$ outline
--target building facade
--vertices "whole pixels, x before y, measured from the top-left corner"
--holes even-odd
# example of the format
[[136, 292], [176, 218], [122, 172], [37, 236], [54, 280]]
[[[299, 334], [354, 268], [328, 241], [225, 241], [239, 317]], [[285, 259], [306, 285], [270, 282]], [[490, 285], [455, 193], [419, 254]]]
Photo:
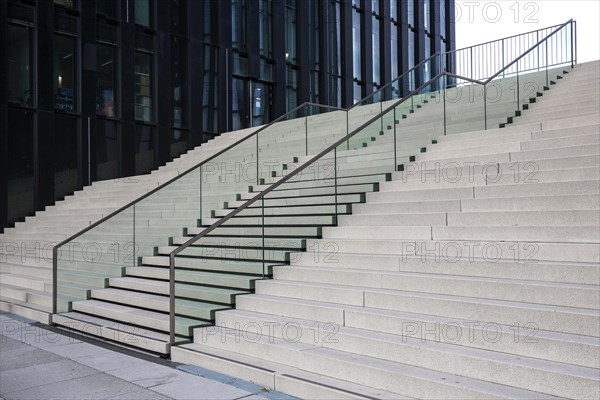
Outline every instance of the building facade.
[[435, 52], [454, 49], [454, 0], [5, 0], [0, 3], [0, 157], [0, 228], [5, 228], [94, 181], [119, 178], [146, 173], [219, 133], [264, 124], [307, 101], [343, 107], [349, 106]]

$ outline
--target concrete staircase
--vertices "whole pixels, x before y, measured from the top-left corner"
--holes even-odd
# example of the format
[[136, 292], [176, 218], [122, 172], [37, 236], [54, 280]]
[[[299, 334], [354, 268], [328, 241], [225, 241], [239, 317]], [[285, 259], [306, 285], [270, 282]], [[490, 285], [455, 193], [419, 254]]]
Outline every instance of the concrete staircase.
[[[214, 325], [216, 312], [236, 306], [237, 296], [254, 292], [258, 281], [273, 274], [273, 266], [290, 263], [288, 253], [307, 249], [307, 240], [321, 238], [323, 230], [337, 225], [339, 216], [350, 213], [354, 204], [364, 202], [366, 193], [377, 191], [381, 183], [390, 180], [397, 163], [407, 163], [427, 145], [444, 119], [442, 112], [446, 108], [450, 128], [480, 124], [481, 114], [474, 110], [469, 97], [445, 106], [438, 93], [428, 92], [404, 104], [366, 128], [339, 152], [337, 200], [332, 182], [334, 161], [327, 156], [288, 183], [272, 192], [265, 200], [265, 226], [263, 231], [261, 207], [256, 204], [237, 215], [220, 228], [187, 249], [177, 258], [175, 291], [176, 333], [178, 341], [190, 340], [194, 328]], [[308, 160], [311, 156], [295, 157], [296, 163], [286, 163], [284, 148], [305, 144], [292, 135], [275, 138], [274, 143], [267, 143], [269, 136], [263, 135], [261, 140], [272, 153], [268, 160], [283, 168], [262, 175], [264, 185], [252, 185], [245, 194], [236, 180], [232, 185], [221, 174], [210, 174], [201, 191], [211, 193], [202, 197], [202, 210], [197, 210], [198, 177], [178, 183], [162, 197], [147, 204], [138, 205], [136, 211], [105, 227], [99, 226], [90, 234], [86, 233], [83, 242], [109, 245], [107, 234], [112, 238], [130, 224], [127, 220], [141, 212], [167, 212], [171, 206], [187, 208], [182, 215], [146, 219], [141, 232], [136, 232], [136, 242], [143, 247], [135, 254], [133, 266], [111, 261], [112, 252], [104, 251], [105, 256], [92, 262], [76, 256], [73, 262], [59, 264], [58, 294], [67, 302], [52, 319], [54, 323], [158, 353], [169, 353], [169, 285], [168, 254], [176, 248], [258, 193]], [[331, 136], [329, 130], [337, 131], [346, 120], [326, 117], [306, 133], [322, 145], [313, 144], [306, 152], [321, 150]], [[349, 116], [351, 125], [359, 126], [381, 108], [376, 104], [352, 109]], [[235, 149], [237, 153], [221, 158], [228, 164], [220, 169], [229, 175], [237, 159], [253, 160], [250, 148]], [[516, 105], [508, 95], [498, 106], [495, 117], [506, 123], [508, 116], [514, 116]], [[402, 133], [401, 141], [393, 151], [394, 129]], [[482, 103], [483, 90], [462, 89], [476, 93], [475, 100]], [[514, 79], [506, 79], [500, 83], [507, 87], [514, 84]]]
[[[283, 392], [306, 398], [562, 398], [595, 399], [600, 397], [600, 131], [599, 106], [600, 83], [599, 62], [580, 64], [541, 97], [533, 96], [524, 110], [502, 129], [469, 132], [437, 137], [424, 153], [417, 153], [386, 181], [379, 183], [379, 191], [366, 194], [366, 203], [352, 204], [352, 215], [341, 215], [336, 227], [323, 226], [321, 239], [306, 239], [304, 252], [290, 254], [290, 265], [273, 266], [273, 279], [255, 281], [255, 293], [238, 297], [235, 310], [216, 312], [216, 326], [194, 329], [194, 342], [170, 349], [173, 361], [193, 364], [252, 381]], [[352, 159], [355, 168], [370, 168], [369, 157]]]

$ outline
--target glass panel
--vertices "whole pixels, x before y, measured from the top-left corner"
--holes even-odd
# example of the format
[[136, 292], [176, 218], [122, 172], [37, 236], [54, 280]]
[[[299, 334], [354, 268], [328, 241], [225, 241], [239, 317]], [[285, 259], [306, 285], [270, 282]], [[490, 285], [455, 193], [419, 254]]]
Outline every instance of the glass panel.
[[9, 24], [7, 26], [7, 75], [8, 103], [24, 107], [34, 107], [33, 67], [33, 38], [34, 28], [28, 25]]
[[286, 61], [290, 63], [297, 64], [297, 32], [296, 34], [297, 26], [297, 17], [296, 0], [286, 0], [285, 41]]
[[188, 17], [188, 4], [187, 0], [171, 0], [171, 32], [179, 35], [186, 36], [187, 34], [188, 25], [187, 21]]
[[439, 18], [440, 22], [440, 35], [442, 39], [446, 38], [447, 37], [446, 32], [446, 0], [439, 0], [439, 4], [440, 14]]
[[378, 15], [380, 14], [380, 1], [378, 0], [372, 0], [371, 4], [372, 6], [372, 12], [373, 12]]
[[253, 98], [253, 103], [252, 105], [253, 111], [252, 126], [259, 126], [267, 123], [270, 121], [271, 95], [271, 85], [257, 82], [252, 84]]
[[298, 88], [297, 71], [290, 66], [287, 67], [286, 86], [286, 110], [289, 111], [297, 107], [298, 103], [298, 98], [297, 100], [298, 92]]
[[102, 14], [109, 18], [113, 19], [117, 19], [118, 15], [118, 4], [117, 0], [96, 0], [96, 10], [97, 14]]
[[148, 173], [155, 168], [155, 159], [154, 144], [155, 140], [154, 135], [154, 130], [151, 126], [137, 125], [135, 133], [135, 174], [139, 175]]
[[96, 142], [94, 146], [96, 150], [96, 180], [100, 180], [117, 179], [120, 175], [120, 143], [118, 129], [118, 122], [98, 119], [96, 130]]
[[[72, 308], [72, 302], [87, 300], [90, 289], [104, 289], [108, 278], [122, 276], [124, 267], [134, 265], [135, 251], [133, 228], [134, 214], [133, 207], [130, 207], [72, 241], [57, 249], [57, 313], [70, 312]], [[148, 240], [142, 237], [137, 240]]]
[[171, 39], [171, 80], [173, 100], [173, 127], [188, 127], [188, 76], [187, 72], [188, 66], [188, 41], [173, 37]]
[[135, 57], [135, 95], [136, 107], [135, 109], [136, 119], [141, 121], [148, 122], [153, 121], [153, 103], [152, 105], [153, 90], [152, 86], [153, 56], [147, 53], [136, 52]]
[[485, 130], [484, 97], [484, 89], [483, 85], [475, 84], [459, 79], [452, 78], [450, 87], [445, 92], [446, 130], [447, 135], [468, 131]]
[[69, 8], [77, 8], [78, 6], [78, 0], [54, 0], [54, 4], [57, 5]]
[[77, 111], [77, 56], [76, 48], [77, 39], [74, 37], [55, 34], [54, 39], [54, 65], [55, 77], [54, 81], [55, 95], [55, 108], [71, 112]]
[[352, 27], [353, 49], [353, 76], [355, 79], [362, 80], [361, 60], [361, 14], [355, 9], [353, 9], [352, 16]]
[[260, 79], [262, 80], [269, 81], [273, 82], [273, 64], [270, 63], [263, 59], [261, 59], [260, 62]]
[[232, 47], [240, 51], [245, 52], [247, 51], [246, 34], [246, 0], [232, 0]]
[[431, 19], [430, 12], [431, 8], [430, 4], [430, 0], [423, 0], [423, 20], [424, 28], [426, 32], [429, 31], [430, 25], [430, 17]]
[[78, 130], [79, 119], [77, 118], [56, 115], [55, 118], [55, 135], [54, 158], [54, 199], [58, 201], [62, 199], [67, 195], [71, 194], [77, 189], [78, 175], [78, 144], [79, 128]]
[[398, 0], [390, 0], [390, 16], [393, 21], [398, 21]]
[[204, 6], [203, 11], [203, 20], [204, 42], [209, 43], [218, 44], [218, 24], [212, 22], [214, 21], [218, 21], [218, 9], [217, 5], [219, 0], [204, 0], [203, 3]]
[[232, 80], [232, 129], [235, 130], [246, 128], [250, 126], [249, 103], [248, 81], [244, 79], [234, 78]]
[[260, 0], [259, 7], [259, 33], [260, 55], [265, 57], [272, 58], [272, 0]]
[[398, 25], [391, 23], [391, 51], [390, 55], [391, 59], [391, 74], [392, 80], [399, 76], [399, 65], [400, 61], [398, 55], [398, 43], [399, 45], [398, 36]]
[[117, 49], [115, 46], [97, 43], [97, 79], [98, 79], [96, 111], [98, 115], [102, 115], [111, 118], [116, 118], [118, 114], [118, 83]]
[[380, 20], [374, 16], [372, 19], [372, 53], [373, 67], [373, 82], [376, 84], [381, 84], [381, 68], [380, 64], [381, 60], [380, 47]]
[[218, 112], [219, 96], [218, 83], [219, 75], [218, 52], [217, 48], [205, 45], [204, 50], [203, 97], [202, 99], [203, 125], [203, 131], [206, 132], [214, 133], [218, 132]]
[[34, 163], [33, 112], [8, 108], [8, 125], [11, 131], [8, 137], [8, 148], [7, 177], [7, 203], [8, 223], [11, 224], [18, 221], [31, 214], [35, 211], [34, 204], [35, 183], [34, 178]]
[[134, 7], [134, 13], [135, 23], [144, 26], [148, 27], [152, 27], [153, 25], [154, 12], [153, 7], [153, 0], [135, 0]]

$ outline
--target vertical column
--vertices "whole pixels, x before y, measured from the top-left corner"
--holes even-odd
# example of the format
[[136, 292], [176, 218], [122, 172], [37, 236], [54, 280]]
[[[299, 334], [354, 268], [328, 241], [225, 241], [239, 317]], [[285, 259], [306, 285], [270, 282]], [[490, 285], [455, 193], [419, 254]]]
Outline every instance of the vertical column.
[[121, 74], [120, 78], [121, 96], [121, 153], [122, 176], [130, 176], [135, 175], [135, 97], [134, 74], [135, 50], [135, 30], [133, 14], [135, 4], [131, 1], [121, 1], [121, 19], [120, 54], [120, 58]]
[[231, 105], [232, 95], [232, 25], [231, 0], [217, 0], [218, 13], [219, 37], [220, 55], [219, 64], [220, 68], [219, 79], [219, 91], [223, 96], [219, 105], [219, 110], [218, 114], [219, 122], [218, 124], [220, 132], [230, 131], [232, 126], [232, 118]]
[[353, 53], [352, 30], [352, 3], [349, 1], [341, 3], [341, 31], [341, 41], [343, 42], [338, 44], [342, 50], [342, 107], [348, 107], [353, 104]]
[[308, 31], [309, 33], [309, 24], [310, 0], [301, 0], [297, 2], [297, 23], [296, 21], [298, 44], [298, 62], [299, 68], [298, 75], [298, 97], [297, 104], [300, 105], [310, 100], [310, 86], [311, 82], [310, 77], [311, 66], [309, 39]]
[[156, 117], [157, 127], [155, 131], [156, 137], [155, 144], [156, 165], [162, 166], [168, 162], [170, 158], [170, 148], [172, 140], [173, 110], [173, 97], [171, 81], [171, 39], [170, 35], [171, 25], [171, 9], [169, 1], [156, 1], [156, 16], [157, 32], [155, 52], [156, 73], [153, 79], [156, 84]]
[[[96, 117], [96, 86], [97, 82], [96, 41], [96, 17], [95, 2], [83, 1], [81, 4], [81, 47], [82, 51], [81, 98], [81, 124], [78, 157], [79, 170], [78, 189], [89, 184], [89, 178], [94, 176], [93, 171], [89, 171], [89, 167], [95, 170], [95, 149], [94, 145], [95, 141]], [[89, 128], [90, 132], [88, 134], [88, 117], [89, 119]], [[87, 140], [91, 139], [91, 143]]]
[[382, 15], [383, 17], [382, 28], [380, 32], [382, 44], [381, 48], [382, 82], [379, 84], [385, 84], [396, 78], [396, 76], [391, 76], [391, 66], [392, 62], [391, 57], [391, 26], [390, 17], [391, 19], [390, 1], [398, 1], [396, 0], [382, 1]]
[[[8, 222], [7, 208], [8, 186], [7, 178], [8, 166], [8, 137], [9, 133], [7, 127], [7, 77], [6, 62], [1, 62], [0, 65], [0, 233], [4, 233], [4, 227], [6, 227]], [[7, 2], [3, 0], [0, 4], [0, 37], [7, 38]], [[7, 60], [7, 55], [6, 40], [0, 41], [0, 60]]]
[[203, 1], [189, 1], [189, 14], [193, 19], [188, 18], [189, 34], [190, 43], [189, 48], [188, 74], [190, 105], [189, 114], [190, 136], [188, 144], [189, 149], [200, 145], [203, 141], [202, 103], [203, 93], [204, 50], [203, 45], [203, 24], [198, 22], [203, 21]]
[[37, 42], [36, 53], [37, 66], [36, 70], [37, 80], [37, 119], [34, 124], [34, 159], [35, 181], [35, 206], [36, 210], [42, 209], [46, 206], [54, 203], [54, 148], [55, 144], [54, 121], [54, 104], [55, 106], [53, 54], [54, 20], [54, 5], [52, 0], [39, 0], [37, 8]]
[[286, 71], [285, 48], [285, 1], [281, 1], [274, 1], [272, 5], [273, 25], [272, 31], [274, 34], [272, 39], [274, 62], [275, 60], [274, 71], [273, 100], [272, 116], [271, 121], [286, 113]]
[[363, 0], [363, 12], [361, 16], [362, 19], [361, 24], [361, 59], [362, 81], [364, 82], [365, 86], [364, 96], [367, 96], [373, 92], [373, 52], [372, 33], [373, 25], [372, 4], [371, 0]]
[[335, 104], [335, 99], [332, 99], [330, 95], [331, 90], [325, 90], [332, 85], [332, 79], [330, 74], [331, 68], [331, 62], [330, 57], [331, 51], [330, 47], [331, 43], [327, 40], [335, 26], [334, 14], [329, 1], [325, 0], [319, 2], [319, 13], [321, 20], [321, 28], [319, 40], [320, 42], [320, 51], [321, 69], [319, 78], [320, 82], [321, 103], [324, 104], [331, 105]]

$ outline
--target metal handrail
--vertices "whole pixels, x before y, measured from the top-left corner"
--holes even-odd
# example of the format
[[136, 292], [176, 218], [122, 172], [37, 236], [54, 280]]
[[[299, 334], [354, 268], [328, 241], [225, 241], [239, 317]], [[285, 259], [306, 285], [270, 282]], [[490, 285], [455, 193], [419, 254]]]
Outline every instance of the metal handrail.
[[169, 292], [170, 296], [170, 343], [174, 344], [175, 329], [174, 331], [175, 321], [175, 256], [186, 249], [201, 238], [207, 235], [241, 212], [272, 191], [286, 182], [293, 177], [330, 152], [380, 118], [385, 114], [417, 94], [423, 89], [430, 85], [446, 74], [443, 71], [404, 97], [395, 102], [380, 113], [368, 120], [353, 131], [344, 136], [300, 166], [284, 176], [281, 179], [264, 189], [255, 196], [242, 204], [223, 217], [176, 248], [169, 253], [169, 272], [170, 280], [169, 284], [170, 288]]
[[[555, 25], [559, 27], [544, 38], [540, 40], [534, 45], [531, 47], [524, 53], [518, 57], [509, 64], [495, 74], [488, 78], [484, 83], [486, 85], [492, 80], [498, 76], [520, 60], [547, 40], [558, 32], [570, 23], [574, 22], [573, 18], [561, 25]], [[556, 26], [550, 27], [552, 28]], [[545, 28], [548, 29], [550, 28]], [[572, 62], [573, 64], [573, 59]]]
[[53, 314], [57, 311], [57, 272], [58, 251], [61, 247], [86, 233], [147, 198], [152, 195], [185, 176], [194, 171], [247, 140], [253, 138], [263, 131], [269, 128], [275, 124], [284, 120], [291, 115], [306, 107], [316, 106], [337, 111], [345, 111], [345, 109], [327, 105], [322, 105], [310, 102], [306, 102], [272, 121], [272, 122], [259, 128], [247, 136], [241, 139], [221, 150], [204, 160], [199, 162], [185, 171], [172, 178], [143, 195], [126, 204], [99, 220], [62, 241], [53, 247]]
[[[224, 224], [226, 222], [259, 200], [262, 200], [264, 205], [264, 196], [271, 192], [324, 156], [332, 151], [335, 153], [334, 157], [337, 157], [337, 147], [344, 143], [393, 109], [419, 93], [424, 89], [435, 82], [443, 76], [447, 76], [483, 85], [484, 89], [490, 81], [523, 57], [529, 53], [573, 21], [572, 19], [559, 26], [560, 27], [555, 30], [537, 43], [508, 65], [495, 74], [493, 77], [483, 82], [444, 71], [439, 72], [438, 74], [427, 82], [392, 104], [345, 136], [341, 138], [325, 149], [283, 177], [240, 205], [229, 213], [176, 248], [169, 253], [170, 305], [170, 342], [174, 345], [175, 331], [175, 257], [180, 253], [196, 242]], [[487, 129], [487, 115], [484, 115], [485, 125], [485, 129]], [[434, 56], [440, 55], [440, 53], [436, 53]], [[485, 106], [485, 95], [484, 97], [484, 108]]]

